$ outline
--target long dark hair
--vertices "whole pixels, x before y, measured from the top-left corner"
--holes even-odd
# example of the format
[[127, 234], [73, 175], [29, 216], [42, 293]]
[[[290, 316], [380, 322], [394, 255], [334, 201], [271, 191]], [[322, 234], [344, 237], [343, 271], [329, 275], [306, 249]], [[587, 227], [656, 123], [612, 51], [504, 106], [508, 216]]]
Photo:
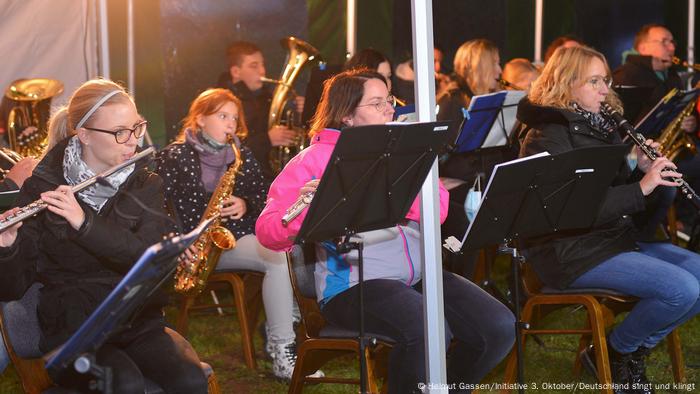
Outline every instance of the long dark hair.
[[365, 68], [353, 69], [342, 72], [325, 81], [321, 99], [316, 111], [312, 119], [309, 135], [312, 136], [326, 128], [341, 129], [344, 125], [342, 119], [347, 116], [351, 115], [355, 110], [360, 102], [364, 94], [364, 85], [367, 80], [372, 79], [377, 79], [386, 84], [386, 81], [383, 76], [375, 71]]

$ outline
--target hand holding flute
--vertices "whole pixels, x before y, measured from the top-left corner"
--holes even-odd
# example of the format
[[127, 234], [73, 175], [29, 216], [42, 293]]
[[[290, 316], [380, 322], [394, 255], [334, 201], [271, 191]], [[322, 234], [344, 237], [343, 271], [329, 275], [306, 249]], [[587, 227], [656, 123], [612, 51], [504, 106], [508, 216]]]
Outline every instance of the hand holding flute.
[[293, 220], [303, 212], [303, 211], [311, 202], [320, 180], [316, 179], [312, 179], [299, 189], [299, 196], [292, 206], [288, 208], [281, 220], [283, 226], [285, 227]]

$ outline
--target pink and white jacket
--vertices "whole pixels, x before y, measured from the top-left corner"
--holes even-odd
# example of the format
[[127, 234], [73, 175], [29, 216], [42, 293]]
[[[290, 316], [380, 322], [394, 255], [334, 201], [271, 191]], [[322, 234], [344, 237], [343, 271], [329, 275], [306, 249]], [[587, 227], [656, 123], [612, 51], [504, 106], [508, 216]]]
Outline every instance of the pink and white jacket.
[[[288, 163], [273, 182], [268, 193], [267, 203], [256, 223], [256, 234], [260, 243], [266, 247], [276, 251], [285, 251], [290, 249], [306, 214], [306, 209], [285, 228], [280, 222], [287, 209], [298, 199], [300, 188], [308, 181], [321, 178], [341, 132], [334, 129], [324, 129], [312, 138], [311, 146], [301, 152]], [[383, 278], [400, 280], [408, 285], [413, 285], [421, 279], [420, 235], [417, 224], [420, 216], [420, 202], [418, 196], [406, 216], [407, 224], [397, 226], [394, 239], [364, 246], [364, 280]], [[356, 254], [338, 254], [332, 242], [323, 242], [317, 246], [317, 261], [315, 272], [317, 294], [319, 302], [324, 303], [333, 296], [357, 283], [357, 271], [353, 266], [356, 261]], [[440, 223], [444, 222], [447, 215], [449, 200], [449, 193], [440, 182]]]

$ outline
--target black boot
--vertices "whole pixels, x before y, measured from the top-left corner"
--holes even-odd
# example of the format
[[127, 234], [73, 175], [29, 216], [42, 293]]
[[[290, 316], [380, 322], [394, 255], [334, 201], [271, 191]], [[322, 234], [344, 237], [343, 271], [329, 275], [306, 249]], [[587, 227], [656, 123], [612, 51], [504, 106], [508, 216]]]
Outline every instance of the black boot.
[[631, 358], [629, 363], [631, 388], [635, 393], [642, 394], [654, 394], [655, 392], [652, 385], [649, 381], [646, 375], [646, 370], [645, 359], [650, 353], [652, 349], [641, 346], [631, 354]]
[[[613, 386], [613, 392], [616, 394], [629, 394], [634, 392], [631, 389], [629, 364], [633, 353], [627, 354], [619, 353], [610, 346], [608, 346], [609, 362]], [[597, 374], [595, 350], [593, 345], [589, 345], [579, 355], [581, 363], [592, 376], [597, 379]]]

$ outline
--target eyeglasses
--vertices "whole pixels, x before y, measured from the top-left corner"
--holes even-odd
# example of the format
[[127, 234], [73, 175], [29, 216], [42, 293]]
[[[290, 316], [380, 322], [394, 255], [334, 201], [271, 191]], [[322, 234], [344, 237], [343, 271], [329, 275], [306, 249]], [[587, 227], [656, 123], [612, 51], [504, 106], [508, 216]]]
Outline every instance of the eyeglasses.
[[396, 98], [392, 95], [390, 95], [384, 100], [373, 103], [371, 103], [359, 105], [356, 107], [372, 106], [379, 112], [383, 112], [385, 109], [387, 104], [391, 105], [393, 109], [396, 105]]
[[145, 133], [148, 121], [144, 120], [135, 125], [133, 128], [125, 128], [114, 130], [108, 130], [96, 128], [86, 127], [84, 126], [85, 129], [89, 130], [103, 133], [112, 134], [118, 144], [123, 144], [130, 140], [132, 133], [137, 139], [142, 137]]
[[675, 40], [674, 39], [670, 39], [667, 38], [660, 40], [647, 40], [650, 42], [659, 43], [663, 46], [667, 46], [671, 44], [671, 45], [675, 46], [677, 45]]
[[593, 76], [586, 81], [586, 83], [589, 83], [595, 89], [599, 89], [603, 87], [603, 84], [609, 88], [612, 86], [612, 78], [608, 76], [602, 77], [604, 76]]

